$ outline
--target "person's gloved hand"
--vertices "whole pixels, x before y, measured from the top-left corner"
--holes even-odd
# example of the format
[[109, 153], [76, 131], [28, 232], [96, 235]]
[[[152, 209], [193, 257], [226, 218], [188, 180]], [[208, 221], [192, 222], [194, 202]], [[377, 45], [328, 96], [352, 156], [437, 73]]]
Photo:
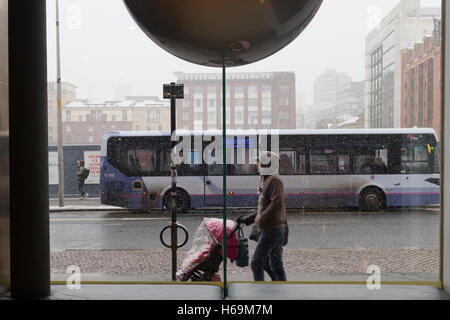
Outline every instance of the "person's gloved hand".
[[256, 216], [256, 212], [251, 214], [250, 214], [244, 217], [241, 217], [241, 223], [243, 223], [248, 226], [249, 225], [254, 223]]

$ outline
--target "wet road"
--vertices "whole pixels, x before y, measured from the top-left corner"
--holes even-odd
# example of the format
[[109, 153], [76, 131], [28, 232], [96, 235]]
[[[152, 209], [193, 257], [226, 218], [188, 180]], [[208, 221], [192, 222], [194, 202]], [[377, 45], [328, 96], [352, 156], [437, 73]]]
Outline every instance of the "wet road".
[[[394, 211], [372, 214], [356, 212], [320, 212], [290, 213], [288, 217], [290, 232], [288, 248], [297, 249], [341, 248], [367, 249], [372, 248], [439, 248], [439, 225], [440, 221], [439, 210], [427, 209], [410, 209], [406, 211]], [[170, 223], [170, 216], [162, 214], [135, 214], [112, 212], [56, 212], [50, 214], [51, 251], [68, 250], [122, 250], [145, 249], [165, 249], [160, 241], [160, 231]], [[178, 221], [186, 227], [190, 235], [189, 241], [183, 249], [189, 249], [194, 235], [204, 216], [221, 218], [220, 214], [180, 214]], [[234, 220], [241, 214], [232, 213], [227, 218]], [[170, 232], [166, 232], [165, 241], [170, 243]], [[251, 227], [245, 227], [244, 231], [247, 236], [250, 231]], [[184, 238], [184, 233], [179, 233], [180, 243]], [[250, 249], [256, 244], [249, 240]]]

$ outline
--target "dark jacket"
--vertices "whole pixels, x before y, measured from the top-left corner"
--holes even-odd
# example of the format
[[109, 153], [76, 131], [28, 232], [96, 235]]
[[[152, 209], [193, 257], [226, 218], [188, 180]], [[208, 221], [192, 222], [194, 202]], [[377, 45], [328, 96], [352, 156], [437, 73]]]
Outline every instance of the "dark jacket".
[[260, 231], [267, 229], [282, 227], [286, 225], [286, 217], [285, 198], [284, 187], [280, 176], [276, 175], [272, 175], [265, 178], [262, 184], [258, 204], [258, 211], [255, 219], [255, 223]]

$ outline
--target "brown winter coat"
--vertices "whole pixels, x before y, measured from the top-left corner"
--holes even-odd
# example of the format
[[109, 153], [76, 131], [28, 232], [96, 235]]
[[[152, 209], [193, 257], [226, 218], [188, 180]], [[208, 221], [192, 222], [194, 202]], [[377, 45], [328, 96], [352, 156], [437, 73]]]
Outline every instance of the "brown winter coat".
[[285, 198], [284, 187], [280, 176], [276, 175], [272, 175], [265, 179], [262, 185], [258, 203], [258, 210], [255, 222], [259, 230], [261, 230], [282, 227], [286, 225], [286, 217]]

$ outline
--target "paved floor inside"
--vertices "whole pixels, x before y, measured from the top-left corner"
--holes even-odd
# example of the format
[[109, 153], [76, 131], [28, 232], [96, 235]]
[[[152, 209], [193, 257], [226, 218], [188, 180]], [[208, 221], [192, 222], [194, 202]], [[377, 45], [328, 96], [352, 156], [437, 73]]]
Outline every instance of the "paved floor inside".
[[[435, 287], [422, 285], [382, 285], [380, 289], [369, 290], [365, 285], [285, 284], [259, 283], [231, 283], [228, 287], [228, 300], [375, 300], [450, 300], [450, 295], [444, 291]], [[80, 289], [68, 289], [66, 285], [51, 285], [52, 295], [47, 299], [54, 300], [174, 300], [221, 300], [222, 294], [222, 288], [216, 285], [192, 284], [83, 284]]]

